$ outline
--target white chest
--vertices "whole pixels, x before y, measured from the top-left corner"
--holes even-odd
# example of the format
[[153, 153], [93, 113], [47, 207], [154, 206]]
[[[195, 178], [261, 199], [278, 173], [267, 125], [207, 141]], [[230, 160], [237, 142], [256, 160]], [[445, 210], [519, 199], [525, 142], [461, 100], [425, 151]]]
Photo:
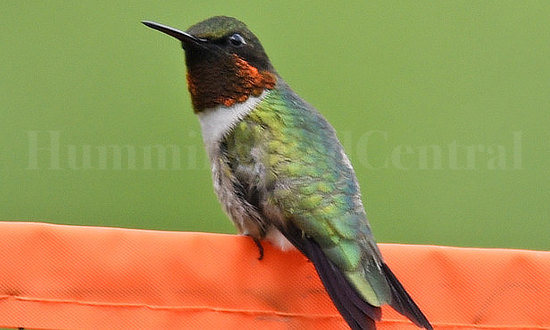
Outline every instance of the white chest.
[[[245, 102], [236, 104], [231, 107], [220, 106], [202, 111], [198, 114], [201, 126], [204, 143], [211, 161], [211, 166], [214, 189], [224, 209], [234, 223], [237, 227], [240, 233], [253, 236], [259, 239], [263, 238], [260, 234], [260, 223], [265, 223], [267, 219], [261, 219], [262, 215], [257, 213], [256, 209], [250, 209], [246, 207], [235, 193], [233, 187], [232, 179], [226, 176], [220, 167], [218, 160], [220, 156], [219, 151], [220, 140], [239, 122], [248, 114], [265, 98], [269, 91], [264, 91], [259, 97], [251, 97]], [[267, 230], [265, 239], [266, 238], [284, 251], [292, 248], [292, 244], [273, 226], [269, 226], [263, 230]]]
[[231, 107], [219, 106], [201, 111], [198, 115], [202, 130], [203, 141], [210, 157], [212, 157], [221, 138], [244, 117], [254, 109], [265, 97], [268, 93], [268, 91], [264, 91], [259, 97], [249, 97], [245, 102], [237, 103]]

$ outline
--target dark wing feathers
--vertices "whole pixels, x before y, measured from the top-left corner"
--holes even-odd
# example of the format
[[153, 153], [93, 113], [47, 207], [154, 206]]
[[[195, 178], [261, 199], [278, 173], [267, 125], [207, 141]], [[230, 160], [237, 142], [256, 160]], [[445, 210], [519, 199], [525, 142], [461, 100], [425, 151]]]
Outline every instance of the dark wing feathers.
[[279, 228], [285, 237], [313, 263], [327, 292], [331, 298], [338, 310], [351, 328], [355, 330], [366, 329], [376, 329], [374, 320], [380, 320], [381, 316], [381, 309], [370, 305], [361, 297], [344, 276], [342, 272], [328, 259], [318, 244], [310, 238], [302, 235], [302, 232], [289, 222], [285, 228]]
[[407, 317], [418, 326], [428, 329], [433, 329], [431, 325], [427, 319], [396, 277], [388, 266], [384, 262], [382, 265], [382, 269], [386, 278], [390, 284], [392, 299], [391, 306], [396, 310]]

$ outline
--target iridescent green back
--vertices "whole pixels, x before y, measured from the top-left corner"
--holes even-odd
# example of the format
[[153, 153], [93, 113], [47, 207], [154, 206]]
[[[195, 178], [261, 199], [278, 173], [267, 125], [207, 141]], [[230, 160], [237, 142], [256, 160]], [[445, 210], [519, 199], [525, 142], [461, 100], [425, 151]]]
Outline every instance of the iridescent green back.
[[377, 306], [390, 301], [389, 286], [377, 267], [381, 258], [371, 233], [361, 201], [359, 189], [354, 173], [331, 126], [319, 113], [295, 94], [284, 82], [280, 81], [276, 89], [269, 91], [264, 100], [227, 135], [224, 143], [229, 169], [240, 183], [260, 187], [259, 202], [280, 210], [286, 221], [290, 221], [306, 235], [318, 243], [327, 257], [340, 269], [370, 304]]

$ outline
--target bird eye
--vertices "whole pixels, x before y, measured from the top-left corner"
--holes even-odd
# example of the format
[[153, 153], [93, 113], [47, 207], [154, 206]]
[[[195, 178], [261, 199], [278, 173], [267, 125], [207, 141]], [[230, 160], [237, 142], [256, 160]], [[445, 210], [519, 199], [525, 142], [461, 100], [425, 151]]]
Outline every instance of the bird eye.
[[228, 38], [229, 42], [232, 46], [239, 47], [246, 44], [246, 42], [245, 40], [240, 34], [236, 33], [232, 35]]

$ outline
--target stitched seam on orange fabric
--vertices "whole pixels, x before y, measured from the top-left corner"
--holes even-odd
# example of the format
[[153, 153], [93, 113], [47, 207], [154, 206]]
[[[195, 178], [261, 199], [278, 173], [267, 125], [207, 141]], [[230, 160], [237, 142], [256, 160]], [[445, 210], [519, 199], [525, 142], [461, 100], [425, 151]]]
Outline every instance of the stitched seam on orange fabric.
[[[341, 318], [338, 314], [325, 315], [327, 314], [309, 314], [280, 312], [274, 311], [221, 308], [205, 306], [159, 306], [143, 304], [115, 303], [88, 302], [73, 300], [49, 299], [34, 298], [17, 296], [8, 296], [4, 295], [0, 297], [2, 300], [11, 298], [25, 302], [52, 303], [86, 305], [94, 307], [135, 308], [148, 308], [152, 310], [179, 311], [208, 311], [232, 313], [273, 315], [309, 318], [320, 318], [324, 319]], [[480, 325], [460, 323], [438, 322], [432, 322], [433, 326], [454, 327], [458, 327], [468, 329], [539, 329], [548, 329], [548, 326], [526, 325]], [[379, 323], [411, 324], [408, 320], [382, 319]]]
[[293, 316], [313, 318], [340, 318], [340, 314], [332, 314], [328, 315], [324, 314], [310, 314], [294, 313], [271, 311], [263, 310], [222, 308], [206, 306], [160, 306], [135, 303], [137, 304], [127, 303], [113, 303], [91, 302], [74, 300], [52, 299], [36, 298], [17, 296], [5, 296], [0, 296], [2, 300], [10, 298], [26, 302], [51, 303], [71, 304], [95, 306], [100, 307], [118, 307], [122, 308], [126, 307], [133, 308], [148, 308], [154, 310], [185, 310], [196, 311], [207, 310], [219, 312], [241, 313], [254, 314], [264, 314], [284, 316]]

